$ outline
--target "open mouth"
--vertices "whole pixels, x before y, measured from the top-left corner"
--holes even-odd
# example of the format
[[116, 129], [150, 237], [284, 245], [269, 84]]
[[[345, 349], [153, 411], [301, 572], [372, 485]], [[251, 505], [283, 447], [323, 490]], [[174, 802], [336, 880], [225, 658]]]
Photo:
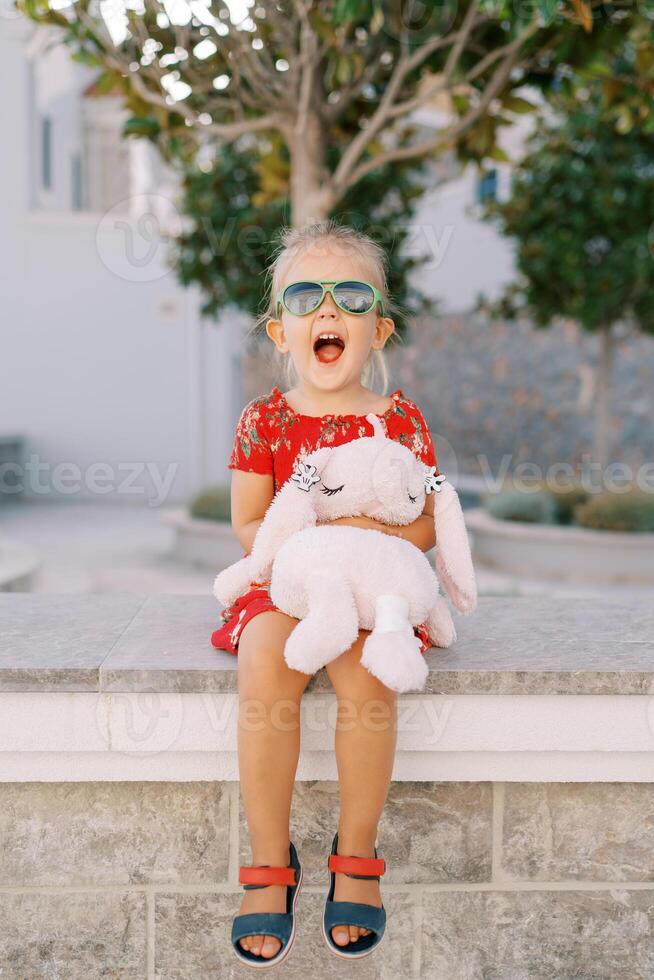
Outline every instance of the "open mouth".
[[325, 336], [320, 336], [315, 340], [313, 348], [316, 358], [322, 363], [331, 363], [336, 361], [341, 355], [345, 347], [343, 340], [338, 335], [329, 335]]

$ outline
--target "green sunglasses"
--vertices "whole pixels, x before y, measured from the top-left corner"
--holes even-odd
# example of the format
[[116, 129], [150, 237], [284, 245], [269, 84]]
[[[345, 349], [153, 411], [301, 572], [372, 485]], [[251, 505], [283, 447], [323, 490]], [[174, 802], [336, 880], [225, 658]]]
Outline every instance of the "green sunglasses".
[[385, 315], [383, 298], [378, 290], [372, 284], [357, 280], [327, 281], [315, 281], [307, 280], [292, 283], [281, 289], [276, 298], [276, 316], [279, 316], [280, 303], [291, 315], [302, 316], [311, 313], [321, 305], [326, 292], [330, 292], [335, 303], [340, 309], [347, 313], [359, 315], [368, 314], [378, 302], [381, 316]]

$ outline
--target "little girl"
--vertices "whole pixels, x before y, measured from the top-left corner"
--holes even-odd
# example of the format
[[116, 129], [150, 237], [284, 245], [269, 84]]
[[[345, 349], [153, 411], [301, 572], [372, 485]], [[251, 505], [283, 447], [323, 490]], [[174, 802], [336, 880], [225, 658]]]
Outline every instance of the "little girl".
[[[378, 414], [389, 438], [405, 443], [428, 466], [438, 466], [428, 427], [418, 407], [398, 389], [385, 398], [367, 387], [377, 360], [387, 387], [382, 350], [394, 329], [386, 282], [386, 255], [372, 239], [357, 231], [330, 221], [285, 231], [273, 265], [269, 307], [261, 318], [290, 379], [293, 368], [295, 385], [284, 393], [277, 387], [246, 405], [239, 419], [230, 460], [232, 525], [247, 555], [270, 502], [295, 469], [299, 458], [323, 445], [337, 445], [374, 433], [365, 415]], [[249, 881], [240, 909], [238, 937], [233, 940], [236, 956], [256, 966], [273, 965], [288, 953], [295, 934], [294, 913], [300, 866], [289, 834], [290, 809], [300, 746], [300, 699], [312, 676], [287, 667], [283, 654], [286, 639], [299, 621], [278, 610], [270, 599], [265, 581], [255, 581], [222, 615], [223, 624], [212, 636], [213, 646], [238, 654], [239, 723], [238, 742], [240, 785], [250, 837], [253, 865], [241, 869], [241, 882]], [[340, 815], [331, 855], [339, 855], [341, 873], [333, 874], [330, 896], [334, 903], [359, 903], [359, 919], [373, 928], [342, 921], [322, 930], [329, 949], [352, 958], [368, 954], [378, 944], [384, 931], [385, 913], [378, 883], [384, 867], [376, 852], [377, 826], [389, 789], [396, 744], [396, 695], [363, 667], [359, 660], [368, 631], [361, 630], [353, 646], [326, 666], [340, 709], [348, 701], [348, 725], [336, 726], [335, 747], [340, 789]], [[367, 528], [404, 537], [426, 552], [435, 546], [433, 515], [434, 496], [428, 494], [423, 514], [409, 526], [388, 526], [366, 517], [339, 518], [331, 523]], [[388, 724], [369, 726], [361, 718], [363, 705], [372, 701], [381, 706]], [[255, 724], [248, 724], [243, 704], [252, 700], [263, 709]], [[415, 627], [423, 653], [430, 645], [425, 624]], [[284, 915], [292, 925], [292, 931], [283, 931]]]

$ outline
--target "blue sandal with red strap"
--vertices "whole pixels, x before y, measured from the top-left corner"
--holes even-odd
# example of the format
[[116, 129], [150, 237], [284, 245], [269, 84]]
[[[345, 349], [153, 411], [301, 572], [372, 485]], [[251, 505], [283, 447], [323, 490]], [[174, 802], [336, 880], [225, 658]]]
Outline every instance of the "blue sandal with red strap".
[[[232, 925], [231, 940], [235, 955], [242, 962], [254, 968], [265, 968], [276, 965], [286, 958], [292, 947], [296, 933], [295, 909], [303, 877], [302, 868], [295, 848], [291, 840], [289, 850], [289, 864], [286, 868], [266, 865], [256, 866], [240, 866], [239, 871], [239, 881], [246, 889], [267, 887], [269, 885], [287, 885], [287, 908], [285, 913], [246, 913], [235, 916]], [[279, 939], [281, 947], [273, 957], [264, 957], [244, 949], [237, 940], [250, 935], [271, 935]]]
[[[338, 855], [338, 834], [335, 834], [328, 860], [328, 867], [330, 874], [330, 887], [324, 908], [323, 921], [323, 936], [330, 951], [343, 958], [361, 958], [370, 954], [379, 946], [385, 931], [386, 921], [386, 911], [383, 904], [379, 907], [368, 904], [333, 900], [335, 888], [336, 873], [343, 873], [353, 878], [379, 879], [385, 873], [386, 867], [385, 860], [379, 857], [375, 846], [375, 858], [366, 858]], [[357, 926], [370, 930], [370, 934], [362, 936], [340, 948], [334, 941], [330, 930], [338, 925]]]

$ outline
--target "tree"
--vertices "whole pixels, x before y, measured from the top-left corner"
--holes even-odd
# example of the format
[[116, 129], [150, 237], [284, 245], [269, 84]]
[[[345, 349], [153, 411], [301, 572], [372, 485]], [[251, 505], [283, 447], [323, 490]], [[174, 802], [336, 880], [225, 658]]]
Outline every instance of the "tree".
[[[268, 250], [278, 228], [288, 222], [289, 202], [286, 193], [289, 162], [283, 146], [271, 144], [261, 169], [262, 147], [241, 149], [235, 143], [225, 146], [209, 169], [192, 168], [185, 174], [180, 208], [186, 219], [186, 228], [174, 243], [173, 262], [183, 285], [198, 284], [204, 297], [203, 314], [215, 317], [227, 303], [250, 311], [258, 308], [262, 299], [262, 275], [269, 259]], [[388, 286], [397, 311], [394, 317], [397, 334], [403, 336], [406, 332], [408, 314], [435, 314], [438, 303], [414, 289], [409, 283], [409, 273], [426, 260], [413, 255], [405, 245], [411, 229], [411, 219], [425, 186], [424, 163], [389, 163], [377, 174], [369, 174], [345, 195], [340, 207], [331, 215], [343, 223], [362, 229], [384, 247], [389, 257]]]
[[[552, 102], [555, 118], [540, 121], [528, 142], [529, 151], [513, 172], [510, 199], [488, 203], [485, 215], [515, 242], [515, 261], [518, 277], [494, 304], [481, 297], [478, 308], [510, 320], [527, 315], [538, 328], [548, 328], [556, 318], [570, 318], [599, 339], [596, 399], [595, 459], [604, 469], [610, 458], [610, 388], [616, 324], [654, 335], [654, 236], [652, 230], [654, 191], [654, 60], [648, 63], [648, 73], [637, 74], [641, 42], [650, 43], [638, 26], [617, 59], [603, 71], [596, 64], [592, 77], [574, 77]], [[612, 83], [607, 89], [599, 80], [608, 78]]]
[[[128, 130], [156, 141], [167, 159], [193, 160], [199, 145], [227, 145], [248, 134], [281, 140], [287, 151], [291, 220], [294, 225], [329, 217], [360, 180], [394, 162], [432, 158], [453, 147], [462, 160], [476, 160], [499, 155], [495, 133], [518, 113], [534, 108], [516, 91], [526, 84], [547, 85], [558, 67], [582, 65], [607, 46], [613, 46], [640, 13], [611, 0], [537, 0], [516, 5], [507, 0], [448, 0], [442, 5], [418, 5], [401, 0], [266, 0], [255, 5], [241, 25], [233, 24], [226, 0], [128, 0], [100, 6], [92, 0], [78, 0], [52, 9], [51, 0], [17, 0], [18, 6], [35, 21], [57, 27], [75, 57], [102, 68], [101, 88], [120, 84], [133, 117]], [[445, 107], [450, 120], [439, 129], [420, 136], [411, 118], [414, 111], [436, 101]], [[423, 23], [409, 19], [414, 8], [427, 15]]]

